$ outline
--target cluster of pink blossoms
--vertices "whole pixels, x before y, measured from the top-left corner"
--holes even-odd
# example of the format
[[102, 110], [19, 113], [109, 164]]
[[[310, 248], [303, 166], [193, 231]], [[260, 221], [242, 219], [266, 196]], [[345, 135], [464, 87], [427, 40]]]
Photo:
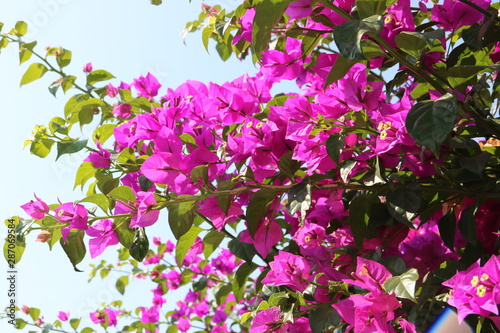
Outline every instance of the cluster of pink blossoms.
[[[424, 179], [434, 177], [444, 162], [440, 156], [416, 144], [404, 125], [407, 115], [415, 102], [411, 95], [417, 84], [411, 76], [396, 100], [384, 92], [384, 84], [366, 73], [382, 66], [384, 59], [379, 57], [353, 65], [344, 77], [325, 87], [328, 74], [339, 58], [338, 54], [319, 51], [314, 59], [303, 55], [303, 40], [287, 37], [283, 50], [271, 49], [263, 52], [260, 71], [254, 76], [245, 75], [222, 84], [189, 81], [161, 95], [159, 81], [151, 73], [115, 87], [109, 83], [106, 96], [117, 99], [112, 112], [120, 123], [114, 130], [114, 141], [109, 149], [96, 142], [97, 149], [84, 160], [97, 169], [111, 169], [120, 163], [111, 157], [126, 152], [142, 162], [139, 169], [122, 175], [120, 185], [130, 188], [135, 200], [115, 201], [113, 215], [130, 215], [130, 228], [146, 228], [158, 222], [161, 199], [196, 196], [196, 209], [218, 232], [225, 231], [227, 226], [249, 217], [254, 198], [263, 193], [265, 188], [307, 185], [313, 178], [317, 188], [305, 194], [311, 199], [300, 209], [290, 209], [291, 194], [270, 193], [266, 213], [254, 224], [238, 230], [237, 240], [252, 246], [256, 254], [269, 264], [261, 270], [261, 284], [300, 294], [313, 290], [310, 305], [330, 303], [348, 329], [357, 332], [416, 332], [416, 326], [407, 320], [404, 305], [409, 302], [386, 290], [384, 283], [394, 275], [380, 263], [362, 256], [385, 261], [398, 256], [405, 268], [415, 268], [421, 281], [426, 274], [439, 268], [445, 261], [459, 261], [458, 249], [467, 243], [458, 232], [449, 246], [440, 235], [440, 223], [450, 208], [457, 221], [474, 200], [466, 198], [435, 210], [422, 223], [419, 217], [404, 225], [382, 210], [360, 246], [349, 223], [348, 192], [335, 186], [340, 179], [347, 183], [373, 171], [374, 160], [381, 168]], [[469, 314], [478, 314], [498, 321], [500, 297], [497, 292], [499, 266], [495, 246], [500, 221], [498, 200], [480, 202], [475, 215], [479, 241], [491, 259], [482, 267], [477, 263], [442, 284], [453, 289], [449, 304], [456, 307], [461, 321]], [[206, 295], [196, 290], [190, 290], [170, 315], [181, 332], [189, 331], [193, 319], [211, 317], [211, 332], [230, 332], [227, 315], [229, 308], [240, 314], [251, 310], [257, 300], [237, 302], [233, 293], [215, 307]], [[65, 203], [53, 209], [53, 218], [64, 225], [60, 231], [65, 242], [72, 229], [84, 230], [89, 238], [90, 255], [94, 258], [119, 241], [114, 220], [89, 221], [87, 209], [79, 203]], [[195, 282], [217, 289], [222, 278], [233, 275], [240, 262], [225, 248], [210, 262], [203, 258], [203, 240], [198, 237], [182, 261], [172, 265], [190, 271]], [[166, 292], [183, 286], [185, 278], [178, 269], [152, 269], [149, 276], [156, 285], [151, 306], [139, 307], [142, 324], [159, 323]], [[254, 314], [250, 332], [312, 332], [307, 315], [285, 320], [279, 306], [272, 306]], [[458, 1], [449, 0], [432, 8], [430, 17], [447, 32], [484, 20], [484, 14]], [[292, 3], [286, 11], [290, 21], [305, 28], [328, 32], [335, 26], [347, 21], [328, 7], [314, 12], [323, 18], [322, 23], [307, 17], [313, 13], [312, 0], [301, 0]], [[402, 32], [416, 32], [409, 0], [402, 0], [390, 6], [380, 35], [393, 47], [397, 48], [396, 36]], [[273, 99], [270, 92], [274, 84], [283, 80], [295, 80], [303, 91]], [[42, 219], [51, 211], [43, 201], [36, 197], [22, 207], [33, 219]], [[249, 9], [240, 19], [241, 30], [233, 42], [250, 41], [254, 9]], [[115, 327], [120, 310], [105, 309], [91, 314], [93, 322]], [[164, 254], [175, 251], [172, 243], [163, 244], [156, 238], [155, 245], [164, 245], [164, 249], [155, 254], [148, 253], [143, 265], [156, 265], [165, 261]], [[120, 100], [120, 93], [133, 91], [151, 103], [150, 111], [138, 110], [132, 102]], [[327, 141], [334, 135], [344, 135], [336, 161], [329, 155]], [[444, 61], [444, 52], [436, 51], [423, 55], [422, 62], [429, 66]], [[338, 284], [347, 284], [354, 292], [348, 295], [332, 292]], [[355, 1], [332, 2], [349, 14]], [[223, 198], [213, 195], [221, 183], [226, 187], [221, 191], [232, 191]], [[474, 4], [485, 10], [490, 1], [478, 0]], [[448, 45], [443, 37], [435, 42], [445, 51]], [[282, 247], [287, 232], [294, 246]], [[442, 96], [441, 92], [429, 91], [433, 100]], [[350, 168], [337, 168], [345, 161], [351, 161]], [[343, 132], [344, 128], [358, 128], [361, 132]], [[374, 196], [379, 204], [385, 203], [386, 197]], [[309, 307], [303, 306], [297, 312], [306, 313]], [[422, 1], [419, 9], [428, 11]]]

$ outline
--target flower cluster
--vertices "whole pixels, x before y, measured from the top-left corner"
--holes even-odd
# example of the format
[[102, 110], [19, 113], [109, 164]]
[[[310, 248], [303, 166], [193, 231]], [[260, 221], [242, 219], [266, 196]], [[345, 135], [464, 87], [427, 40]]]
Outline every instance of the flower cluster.
[[[498, 33], [489, 0], [451, 1], [429, 7], [421, 1], [417, 12], [407, 0], [387, 3], [376, 9], [362, 1], [322, 2], [303, 0], [285, 4], [279, 1], [243, 5], [229, 17], [218, 7], [203, 6], [204, 33], [241, 57], [263, 46], [255, 38], [269, 39], [268, 47], [253, 55], [259, 60], [259, 71], [221, 84], [188, 81], [175, 88], [164, 89], [151, 73], [115, 87], [110, 83], [100, 89], [100, 100], [90, 94], [79, 98], [102, 111], [102, 121], [94, 135], [95, 146], [78, 170], [76, 186], [84, 186], [93, 179], [82, 202], [48, 205], [37, 197], [21, 207], [43, 229], [38, 238], [43, 241], [63, 239], [65, 251], [71, 251], [68, 243], [88, 237], [90, 256], [96, 258], [108, 247], [121, 243], [119, 266], [131, 267], [131, 276], [152, 281], [152, 303], [129, 312], [115, 303], [90, 314], [92, 321], [107, 329], [127, 317], [135, 320], [126, 330], [138, 329], [156, 333], [162, 323], [184, 333], [196, 328], [208, 332], [307, 332], [334, 331], [414, 333], [425, 330], [433, 319], [426, 315], [444, 309], [448, 288], [452, 289], [448, 304], [457, 308], [460, 322], [469, 314], [480, 315], [498, 325], [498, 233], [500, 226], [498, 192], [498, 152], [495, 145], [477, 144], [484, 132], [495, 138], [498, 123], [489, 112], [498, 96], [498, 40], [470, 37], [475, 34]], [[168, 210], [168, 221], [178, 244], [153, 238], [156, 251], [151, 250], [144, 229], [161, 222], [160, 211]], [[274, 95], [270, 92], [283, 80], [296, 81], [300, 92]], [[188, 286], [185, 293], [166, 314], [167, 293]], [[393, 80], [386, 82], [383, 76], [396, 62], [400, 65]], [[282, 19], [264, 23], [267, 10], [276, 10]], [[106, 275], [114, 267], [101, 264], [92, 271]], [[85, 65], [84, 72], [93, 77], [92, 64]], [[62, 312], [58, 319], [68, 321], [69, 313]], [[227, 248], [215, 251], [228, 238]]]

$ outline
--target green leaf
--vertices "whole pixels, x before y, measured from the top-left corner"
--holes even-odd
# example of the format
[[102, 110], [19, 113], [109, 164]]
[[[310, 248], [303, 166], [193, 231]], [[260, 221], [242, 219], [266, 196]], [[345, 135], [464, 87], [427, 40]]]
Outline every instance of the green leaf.
[[447, 75], [451, 77], [468, 78], [476, 75], [482, 71], [488, 70], [491, 71], [496, 71], [500, 70], [500, 65], [483, 66], [475, 65], [464, 65], [460, 66], [454, 66], [448, 69], [447, 71]]
[[335, 82], [344, 77], [349, 71], [353, 65], [357, 63], [357, 61], [352, 59], [347, 59], [340, 55], [339, 54], [333, 65], [325, 81], [324, 88], [325, 88]]
[[24, 328], [25, 326], [26, 328], [27, 323], [26, 321], [20, 318], [16, 318], [14, 327], [19, 330]]
[[62, 68], [67, 66], [70, 64], [72, 56], [72, 52], [68, 50], [64, 49], [61, 49], [60, 52], [56, 58], [56, 60], [60, 68]]
[[51, 139], [45, 139], [43, 138], [32, 142], [30, 148], [30, 153], [31, 153], [39, 157], [44, 158], [50, 153], [51, 149], [51, 148], [55, 142]]
[[458, 161], [459, 163], [464, 169], [482, 177], [482, 176], [487, 165], [491, 155], [487, 152], [483, 151], [476, 156], [469, 158], [460, 158]]
[[387, 56], [387, 53], [383, 51], [383, 50], [378, 44], [373, 41], [369, 39], [362, 39], [360, 42], [362, 51], [364, 56], [368, 59], [372, 59], [378, 57], [383, 57]]
[[358, 16], [362, 19], [375, 15], [382, 15], [385, 11], [387, 7], [386, 2], [386, 0], [357, 0], [356, 3], [356, 7], [358, 14]]
[[212, 33], [216, 32], [215, 31], [214, 29], [208, 26], [202, 30], [202, 41], [207, 53], [209, 53], [209, 49], [208, 49], [210, 37], [211, 37]]
[[354, 20], [343, 23], [335, 27], [333, 34], [334, 35], [334, 39], [341, 56], [347, 59], [356, 60], [361, 60], [366, 59], [362, 52], [361, 39], [365, 33], [369, 32], [377, 34], [380, 32], [383, 25], [382, 17], [378, 15], [374, 15], [363, 19], [364, 20]]
[[209, 184], [208, 183], [208, 165], [200, 165], [195, 167], [191, 170], [190, 175], [191, 180], [195, 183], [200, 183], [200, 179], [203, 185]]
[[306, 182], [301, 182], [301, 183], [294, 185], [290, 190], [288, 194], [288, 203], [286, 208], [293, 217], [298, 210], [300, 214], [299, 221], [303, 222], [306, 215], [307, 210], [310, 208], [312, 199], [311, 196], [311, 185]]
[[241, 242], [239, 238], [237, 238], [232, 240], [228, 243], [228, 247], [231, 253], [237, 257], [242, 259], [247, 262], [252, 262], [253, 257], [257, 254], [257, 252], [253, 244], [245, 243], [246, 242]]
[[[178, 332], [178, 328], [177, 325], [170, 325], [167, 330], [166, 333], [176, 333]], [[159, 1], [161, 4], [161, 0], [151, 0], [154, 1]]]
[[179, 240], [180, 238], [190, 230], [194, 222], [196, 207], [194, 200], [192, 201], [187, 201], [173, 204], [168, 206], [168, 221], [172, 232], [175, 238]]
[[284, 12], [290, 3], [294, 2], [296, 0], [261, 0], [255, 7], [255, 15], [252, 28], [252, 50], [254, 55], [257, 59], [261, 59], [262, 55], [261, 53], [266, 50], [271, 34], [271, 32], [274, 27], [281, 19]]
[[446, 246], [453, 252], [455, 252], [454, 247], [454, 242], [457, 225], [455, 215], [453, 211], [450, 211], [439, 220], [438, 225], [440, 236]]
[[411, 228], [413, 228], [412, 220], [416, 217], [418, 212], [421, 205], [421, 196], [418, 188], [404, 188], [402, 189], [397, 189], [388, 193], [386, 197], [387, 208], [391, 216], [395, 218], [399, 222]]
[[70, 320], [70, 325], [74, 330], [78, 330], [77, 329], [80, 323], [81, 319], [82, 318], [73, 318], [71, 319]]
[[277, 193], [275, 191], [267, 189], [260, 189], [251, 196], [246, 212], [246, 219], [249, 232], [252, 237], [253, 237], [256, 231], [260, 221], [267, 215], [268, 211], [268, 206], [273, 202], [275, 198]]
[[233, 293], [236, 300], [238, 302], [243, 299], [245, 288], [246, 283], [249, 276], [258, 266], [256, 264], [247, 262], [240, 266], [236, 271], [232, 286]]
[[115, 78], [112, 74], [107, 71], [103, 70], [96, 70], [91, 72], [90, 72], [87, 77], [87, 84], [92, 85], [97, 82], [109, 80]]
[[208, 259], [212, 253], [216, 250], [224, 238], [224, 234], [223, 233], [216, 230], [212, 230], [203, 238], [203, 242], [204, 246], [203, 252], [205, 259]]
[[35, 41], [28, 43], [22, 43], [19, 48], [19, 56], [20, 64], [21, 64], [30, 59], [33, 53], [32, 50], [36, 45], [38, 43]]
[[405, 261], [399, 256], [396, 255], [392, 256], [386, 257], [380, 260], [379, 262], [387, 268], [391, 274], [395, 275], [399, 275], [404, 273], [406, 269], [406, 265]]
[[6, 37], [2, 37], [4, 38], [0, 39], [0, 50], [8, 46], [9, 42], [9, 38], [8, 40]]
[[80, 151], [86, 147], [88, 140], [86, 139], [84, 140], [66, 142], [62, 142], [58, 141], [57, 144], [57, 155], [56, 160], [61, 156], [67, 154], [75, 153]]
[[477, 243], [477, 235], [476, 222], [475, 215], [480, 204], [480, 200], [476, 200], [473, 204], [464, 209], [461, 214], [458, 223], [458, 228], [461, 234], [466, 241], [471, 244], [475, 246]]
[[67, 237], [66, 242], [61, 238], [60, 243], [64, 251], [70, 260], [70, 261], [73, 266], [74, 270], [78, 272], [83, 272], [76, 267], [77, 263], [78, 264], [82, 261], [85, 256], [86, 252], [86, 248], [83, 240], [85, 233], [83, 230], [72, 229]]
[[83, 329], [79, 332], [82, 333], [92, 333], [97, 332], [94, 329], [87, 327]]
[[339, 132], [338, 133], [334, 133], [330, 135], [326, 142], [326, 146], [327, 152], [330, 158], [338, 165], [339, 163], [340, 156], [344, 147], [345, 143], [345, 137], [346, 136]]
[[395, 293], [395, 297], [408, 299], [416, 303], [415, 294], [416, 281], [420, 278], [416, 268], [411, 268], [403, 274], [389, 278], [385, 281], [384, 286], [385, 291], [389, 294]]
[[54, 117], [50, 120], [49, 124], [49, 128], [52, 133], [60, 133], [66, 135], [68, 134], [70, 127], [67, 126], [66, 121], [62, 118], [58, 117]]
[[436, 154], [438, 153], [440, 144], [448, 137], [454, 127], [457, 114], [457, 99], [455, 95], [448, 93], [438, 99], [420, 102], [417, 102], [410, 110], [407, 116], [406, 122], [406, 126], [409, 133], [415, 140], [419, 144], [424, 145], [430, 149]]
[[373, 194], [362, 194], [355, 198], [349, 205], [349, 215], [348, 222], [351, 228], [357, 248], [360, 249], [362, 248], [364, 238], [369, 235], [370, 229], [368, 224], [370, 217], [372, 209], [372, 205], [380, 203], [380, 200], [377, 195]]
[[124, 202], [134, 202], [136, 201], [136, 197], [131, 188], [127, 186], [119, 186], [109, 192], [108, 197], [112, 199], [117, 200]]
[[22, 21], [17, 21], [15, 25], [15, 31], [12, 33], [18, 37], [22, 37], [23, 36], [27, 33], [28, 26], [26, 22]]
[[117, 279], [115, 286], [118, 292], [122, 295], [124, 294], [126, 286], [129, 284], [129, 277], [127, 276], [121, 276], [121, 277]]
[[110, 205], [108, 197], [107, 198], [104, 194], [98, 193], [97, 194], [93, 194], [79, 201], [82, 202], [88, 202], [93, 203], [100, 207], [105, 213], [109, 210]]
[[[162, 0], [151, 0], [151, 4], [156, 5], [158, 5], [162, 4]], [[170, 333], [169, 331], [168, 333]]]
[[224, 303], [228, 296], [232, 291], [232, 285], [226, 284], [222, 286], [221, 286], [219, 290], [215, 293], [215, 298], [218, 305], [220, 305]]
[[132, 243], [129, 249], [130, 255], [135, 259], [140, 262], [145, 258], [148, 252], [149, 248], [149, 241], [145, 232], [145, 228], [137, 228], [135, 232], [135, 235]]
[[203, 229], [197, 226], [193, 226], [186, 233], [179, 238], [176, 247], [175, 254], [176, 262], [181, 266], [187, 253], [194, 243], [199, 234]]
[[70, 88], [74, 86], [74, 83], [77, 78], [75, 77], [77, 76], [69, 75], [64, 77], [62, 82], [61, 85], [62, 88], [64, 93], [66, 93]]
[[33, 321], [35, 321], [40, 317], [41, 311], [37, 308], [31, 307], [29, 310], [29, 314]]
[[114, 229], [117, 233], [120, 244], [124, 246], [126, 249], [130, 249], [134, 240], [135, 236], [134, 230], [129, 228], [130, 221], [130, 217], [121, 217], [119, 218], [115, 218], [114, 221], [115, 228]]
[[268, 302], [271, 307], [276, 306], [278, 306], [280, 302], [283, 298], [289, 298], [289, 295], [286, 293], [288, 292], [282, 291], [284, 292], [275, 293], [270, 296], [268, 300]]
[[216, 49], [221, 59], [224, 61], [228, 60], [230, 58], [232, 51], [231, 47], [227, 44], [222, 42], [218, 42], [216, 46]]
[[281, 156], [279, 161], [278, 162], [278, 167], [281, 172], [288, 178], [292, 179], [295, 177], [295, 173], [299, 170], [301, 165], [299, 161], [292, 159], [293, 153], [294, 152], [290, 151]]
[[3, 249], [5, 259], [9, 265], [16, 265], [21, 259], [26, 247], [25, 237], [14, 232], [19, 224], [19, 217], [15, 216], [11, 218], [5, 220], [5, 224], [8, 228], [8, 232], [5, 241]]
[[42, 77], [48, 70], [48, 68], [44, 65], [40, 63], [34, 63], [29, 66], [27, 70], [24, 74], [21, 80], [20, 85], [22, 86], [29, 83], [34, 81]]
[[[232, 199], [233, 195], [229, 193], [225, 194], [219, 195], [216, 196], [217, 202], [219, 206], [222, 210], [226, 216], [227, 216], [233, 200]], [[219, 182], [217, 187], [219, 191], [228, 191], [233, 190], [237, 182], [232, 178], [228, 179], [226, 179]]]
[[72, 189], [76, 189], [77, 186], [81, 186], [82, 190], [86, 182], [91, 178], [95, 176], [96, 170], [92, 165], [90, 162], [83, 162], [78, 169], [75, 178], [74, 188]]
[[[79, 114], [81, 111], [88, 110], [92, 111], [92, 109], [102, 107], [100, 108], [104, 108], [108, 105], [103, 101], [97, 98], [91, 98], [81, 101], [80, 101], [71, 109], [70, 114]], [[69, 113], [68, 115], [65, 111], [65, 115], [68, 119]]]
[[398, 47], [399, 48], [417, 60], [419, 60], [423, 52], [426, 47], [431, 47], [425, 39], [424, 34], [419, 32], [406, 32], [404, 31], [395, 36], [395, 42]]
[[328, 331], [331, 326], [335, 327], [340, 324], [340, 316], [336, 310], [332, 306], [328, 304], [322, 304], [317, 306], [314, 310], [310, 312], [309, 317], [309, 321], [311, 329], [313, 333], [322, 333]]
[[346, 59], [350, 60], [365, 59], [362, 51], [360, 41], [362, 35], [360, 37], [359, 32], [359, 20], [353, 20], [341, 24], [335, 27], [333, 34], [335, 42], [340, 52], [340, 55]]
[[96, 128], [94, 132], [92, 137], [94, 142], [98, 141], [102, 144], [108, 140], [114, 133], [114, 129], [119, 125], [115, 124], [103, 124]]

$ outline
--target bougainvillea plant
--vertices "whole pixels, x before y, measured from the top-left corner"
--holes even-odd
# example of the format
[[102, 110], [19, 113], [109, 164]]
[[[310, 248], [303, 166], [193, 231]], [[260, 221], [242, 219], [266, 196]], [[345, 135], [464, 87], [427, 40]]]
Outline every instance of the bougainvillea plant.
[[[79, 327], [80, 321], [64, 309], [53, 322], [43, 318], [37, 308], [22, 307], [27, 319], [19, 318], [14, 322], [16, 329], [37, 326], [47, 331], [88, 333], [112, 327], [124, 332], [424, 332], [435, 320], [437, 315], [448, 306], [457, 310], [459, 322], [466, 321], [478, 332], [500, 332], [500, 264], [499, 260], [500, 194], [500, 123], [498, 114], [500, 90], [500, 4], [485, 0], [446, 0], [442, 2], [399, 0], [246, 0], [233, 11], [203, 4], [199, 18], [187, 24], [184, 34], [200, 31], [205, 48], [212, 42], [223, 61], [233, 56], [258, 64], [258, 74], [241, 76], [223, 84], [188, 81], [175, 88], [165, 88], [151, 73], [113, 87], [110, 73], [87, 64], [80, 79], [63, 71], [71, 59], [71, 52], [63, 48], [49, 48], [43, 56], [36, 51], [36, 43], [22, 40], [28, 26], [20, 21], [0, 38], [0, 47], [19, 45], [21, 63], [36, 58], [20, 81], [25, 85], [52, 71], [59, 76], [49, 91], [62, 90], [70, 96], [62, 114], [51, 119], [47, 126], [38, 126], [26, 145], [35, 156], [46, 157], [53, 148], [60, 155], [88, 151], [76, 173], [74, 186], [83, 190], [82, 200], [49, 204], [36, 196], [22, 206], [27, 216], [7, 220], [16, 230], [16, 237], [6, 239], [5, 258], [19, 262], [25, 247], [25, 236], [32, 231], [40, 232], [36, 240], [63, 248], [75, 269], [86, 254], [96, 258], [109, 247], [118, 249], [118, 265], [101, 262], [92, 266], [91, 277], [129, 269], [115, 284], [122, 294], [130, 278], [149, 279], [154, 285], [150, 303], [128, 310], [117, 300], [89, 314], [96, 327]], [[166, 211], [174, 240], [148, 239], [146, 229], [158, 222], [160, 211]], [[285, 80], [296, 82], [299, 92], [272, 94], [270, 88]], [[166, 305], [165, 295], [185, 285], [187, 291], [179, 303]], [[97, 124], [91, 138], [75, 138], [70, 129]], [[9, 257], [9, 244], [15, 244], [15, 258]]]

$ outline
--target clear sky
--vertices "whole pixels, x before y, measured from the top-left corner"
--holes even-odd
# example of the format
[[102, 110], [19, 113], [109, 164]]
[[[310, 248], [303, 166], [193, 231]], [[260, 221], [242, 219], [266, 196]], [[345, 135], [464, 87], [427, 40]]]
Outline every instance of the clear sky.
[[[31, 25], [25, 41], [37, 40], [39, 52], [45, 46], [61, 46], [73, 52], [73, 60], [66, 72], [83, 78], [82, 68], [85, 63], [92, 62], [94, 69], [106, 69], [122, 81], [129, 82], [134, 78], [152, 72], [165, 87], [175, 87], [187, 79], [222, 83], [248, 72], [256, 72], [251, 62], [242, 63], [233, 58], [225, 63], [220, 60], [215, 51], [208, 55], [202, 45], [200, 35], [189, 34], [184, 46], [180, 33], [187, 22], [198, 17], [201, 1], [167, 0], [159, 7], [153, 6], [146, 0], [24, 0], [0, 2], [0, 22], [4, 23], [4, 31], [12, 28], [17, 20], [24, 20]], [[33, 199], [33, 192], [48, 203], [67, 202], [83, 198], [83, 194], [78, 190], [72, 190], [76, 170], [86, 156], [85, 153], [62, 156], [56, 164], [54, 152], [43, 160], [30, 154], [29, 149], [23, 150], [23, 141], [27, 139], [36, 124], [46, 125], [53, 116], [62, 116], [64, 105], [68, 97], [59, 92], [56, 99], [46, 89], [57, 77], [47, 73], [42, 79], [20, 88], [19, 82], [30, 61], [19, 66], [17, 45], [10, 45], [0, 53], [0, 99], [2, 116], [1, 143], [5, 154], [1, 169], [0, 209], [2, 220], [14, 215], [27, 216], [19, 206]], [[90, 262], [89, 255], [79, 266], [85, 273], [76, 273], [58, 244], [51, 253], [46, 244], [34, 243], [35, 234], [28, 236], [26, 252], [17, 267], [18, 306], [26, 305], [41, 308], [46, 320], [53, 321], [57, 312], [71, 310], [71, 316], [79, 316], [88, 321], [88, 312], [96, 310], [102, 303], [122, 298], [115, 289], [112, 277], [87, 283]], [[150, 306], [152, 284], [136, 281], [128, 287], [124, 298], [128, 304]], [[147, 234], [166, 237], [168, 225], [164, 213], [153, 230]], [[2, 308], [8, 303], [6, 279], [2, 278], [0, 285], [0, 302]], [[114, 249], [107, 249], [102, 258], [113, 262], [116, 257]], [[0, 323], [0, 332], [14, 332], [3, 319]], [[240, 1], [225, 0], [218, 3], [230, 7], [237, 5]], [[89, 132], [80, 133], [74, 129], [71, 135], [89, 138]], [[6, 236], [6, 227], [0, 229], [1, 239]], [[7, 275], [7, 266], [4, 262], [1, 266]]]

